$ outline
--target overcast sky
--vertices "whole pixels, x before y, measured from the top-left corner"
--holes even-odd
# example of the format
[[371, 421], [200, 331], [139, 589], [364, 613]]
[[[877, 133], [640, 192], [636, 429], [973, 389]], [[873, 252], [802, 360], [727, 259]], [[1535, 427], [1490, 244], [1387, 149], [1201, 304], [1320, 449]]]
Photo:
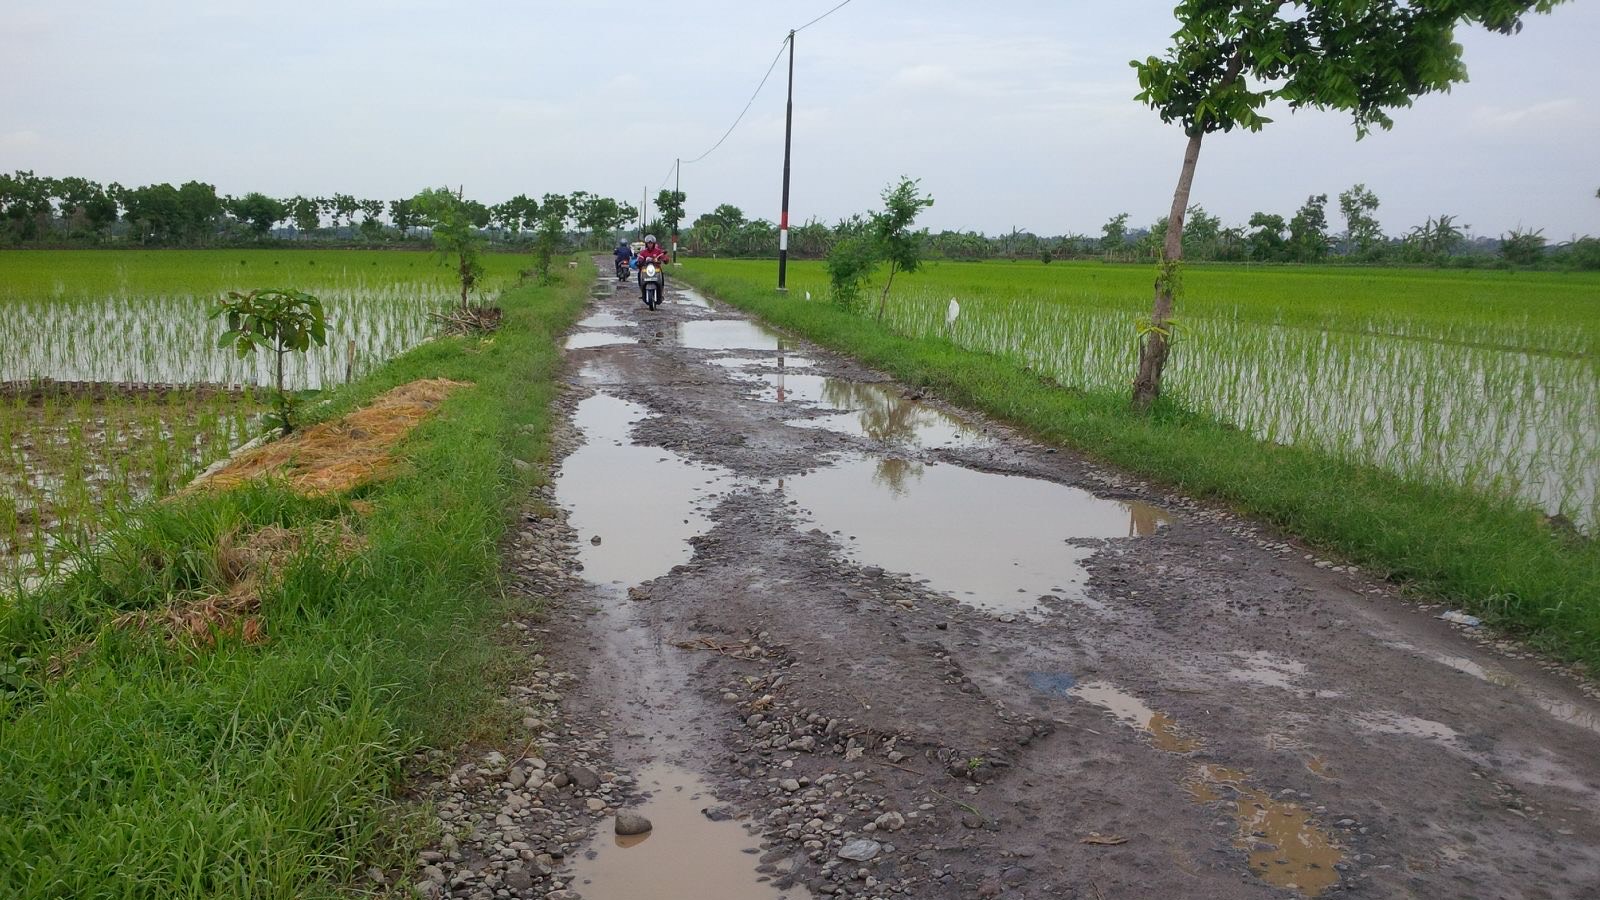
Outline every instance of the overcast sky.
[[[445, 0], [184, 0], [0, 0], [0, 167], [134, 184], [201, 179], [227, 193], [408, 195], [429, 184], [465, 184], [468, 194], [491, 202], [516, 194], [583, 189], [633, 201], [659, 188], [675, 157], [694, 158], [716, 142], [749, 96], [787, 31], [829, 9], [837, 0], [648, 3]], [[1173, 28], [1172, 0], [858, 0], [798, 36], [792, 216], [830, 220], [873, 206], [883, 185], [902, 173], [920, 178], [938, 202], [922, 221], [938, 228], [1093, 232], [1118, 211], [1145, 225], [1166, 212], [1183, 148], [1182, 135], [1132, 99], [1138, 88], [1128, 60], [1162, 51]], [[1337, 113], [1284, 114], [1263, 132], [1207, 139], [1192, 200], [1236, 225], [1258, 209], [1290, 214], [1307, 197], [1364, 182], [1379, 194], [1381, 220], [1392, 234], [1444, 212], [1490, 236], [1520, 224], [1541, 228], [1554, 240], [1600, 231], [1600, 80], [1594, 59], [1600, 4], [1575, 1], [1529, 23], [1517, 37], [1462, 32], [1472, 82], [1396, 113], [1396, 129], [1358, 142], [1347, 119]], [[714, 155], [682, 170], [690, 217], [730, 201], [752, 216], [777, 219], [781, 170], [784, 74], [782, 64], [743, 123]]]

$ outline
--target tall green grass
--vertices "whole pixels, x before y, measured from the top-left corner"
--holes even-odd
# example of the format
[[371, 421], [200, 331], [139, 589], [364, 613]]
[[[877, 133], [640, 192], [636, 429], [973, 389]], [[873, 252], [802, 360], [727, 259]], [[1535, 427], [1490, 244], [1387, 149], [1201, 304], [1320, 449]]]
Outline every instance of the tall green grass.
[[361, 527], [370, 544], [357, 558], [342, 558], [329, 546], [314, 543], [300, 553], [262, 600], [268, 640], [259, 646], [222, 635], [214, 647], [195, 647], [111, 626], [116, 615], [211, 593], [221, 584], [216, 548], [224, 535], [268, 524], [299, 526], [354, 514], [347, 498], [307, 501], [268, 484], [150, 506], [65, 582], [0, 610], [0, 896], [83, 898], [290, 898], [343, 896], [344, 884], [393, 844], [384, 822], [403, 758], [419, 745], [450, 740], [480, 714], [493, 653], [489, 615], [495, 607], [498, 540], [537, 472], [520, 473], [512, 460], [543, 460], [561, 336], [583, 304], [586, 284], [577, 272], [562, 270], [563, 282], [551, 287], [518, 286], [501, 295], [505, 325], [491, 340], [449, 338], [423, 345], [339, 393], [324, 415], [334, 416], [395, 385], [428, 376], [472, 381], [408, 438], [403, 450], [409, 466], [393, 481], [362, 492], [371, 507]]
[[[1126, 388], [1084, 387], [1005, 349], [972, 346], [958, 334], [947, 337], [847, 313], [826, 302], [822, 273], [812, 265], [791, 266], [790, 294], [774, 293], [771, 265], [694, 261], [684, 269], [685, 278], [714, 296], [961, 404], [1018, 424], [1046, 440], [1070, 446], [1197, 497], [1218, 499], [1389, 577], [1473, 609], [1559, 655], [1600, 666], [1600, 543], [1553, 526], [1526, 500], [1407, 475], [1317, 447], [1263, 440], [1216, 416], [1191, 410], [1169, 397], [1148, 417], [1130, 413]], [[954, 267], [942, 266], [905, 291], [926, 291]], [[960, 266], [959, 272], [995, 270], [1002, 285], [1008, 265]], [[1038, 306], [1080, 302], [1070, 296], [1032, 301]], [[966, 320], [971, 297], [960, 298]], [[1259, 300], [1259, 315], [1269, 315], [1265, 300]]]

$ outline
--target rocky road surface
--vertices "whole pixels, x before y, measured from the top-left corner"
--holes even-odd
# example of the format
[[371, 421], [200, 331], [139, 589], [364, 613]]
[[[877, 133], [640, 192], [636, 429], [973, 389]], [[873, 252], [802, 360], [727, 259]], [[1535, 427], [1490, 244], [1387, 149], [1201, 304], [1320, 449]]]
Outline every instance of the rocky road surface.
[[1591, 688], [1537, 658], [1399, 597], [1383, 583], [1223, 511], [1161, 491], [900, 386], [674, 285], [667, 305], [652, 312], [602, 270], [591, 315], [571, 337], [558, 478], [505, 550], [510, 588], [555, 599], [544, 616], [505, 623], [528, 654], [507, 698], [527, 733], [503, 748], [477, 751], [427, 789], [448, 836], [409, 875], [425, 895], [611, 900], [803, 898], [1269, 898], [1273, 897], [1600, 898], [1600, 707]]

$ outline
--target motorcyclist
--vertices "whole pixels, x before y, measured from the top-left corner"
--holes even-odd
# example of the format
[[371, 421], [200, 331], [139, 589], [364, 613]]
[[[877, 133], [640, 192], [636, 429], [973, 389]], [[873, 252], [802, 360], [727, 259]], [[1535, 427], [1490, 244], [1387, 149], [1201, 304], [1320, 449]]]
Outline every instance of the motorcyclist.
[[664, 268], [670, 257], [667, 251], [658, 245], [655, 235], [651, 234], [645, 236], [645, 247], [635, 255], [632, 264], [640, 273], [638, 280], [641, 301], [644, 297], [644, 290], [642, 270], [645, 265], [653, 262], [659, 268]]
[[614, 266], [618, 268], [619, 272], [625, 268], [631, 267], [632, 259], [634, 255], [631, 247], [627, 239], [619, 240], [617, 247], [614, 250]]

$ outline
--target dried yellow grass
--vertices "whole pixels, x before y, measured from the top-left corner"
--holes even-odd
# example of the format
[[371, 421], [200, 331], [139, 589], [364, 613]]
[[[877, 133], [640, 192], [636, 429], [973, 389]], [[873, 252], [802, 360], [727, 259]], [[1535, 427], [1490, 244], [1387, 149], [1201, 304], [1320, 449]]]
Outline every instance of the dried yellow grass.
[[314, 425], [238, 455], [217, 471], [191, 485], [190, 489], [227, 489], [263, 476], [284, 478], [292, 489], [309, 497], [341, 493], [390, 475], [398, 464], [393, 449], [452, 392], [469, 384], [445, 379], [424, 379], [401, 385], [377, 397], [372, 404], [339, 419]]

